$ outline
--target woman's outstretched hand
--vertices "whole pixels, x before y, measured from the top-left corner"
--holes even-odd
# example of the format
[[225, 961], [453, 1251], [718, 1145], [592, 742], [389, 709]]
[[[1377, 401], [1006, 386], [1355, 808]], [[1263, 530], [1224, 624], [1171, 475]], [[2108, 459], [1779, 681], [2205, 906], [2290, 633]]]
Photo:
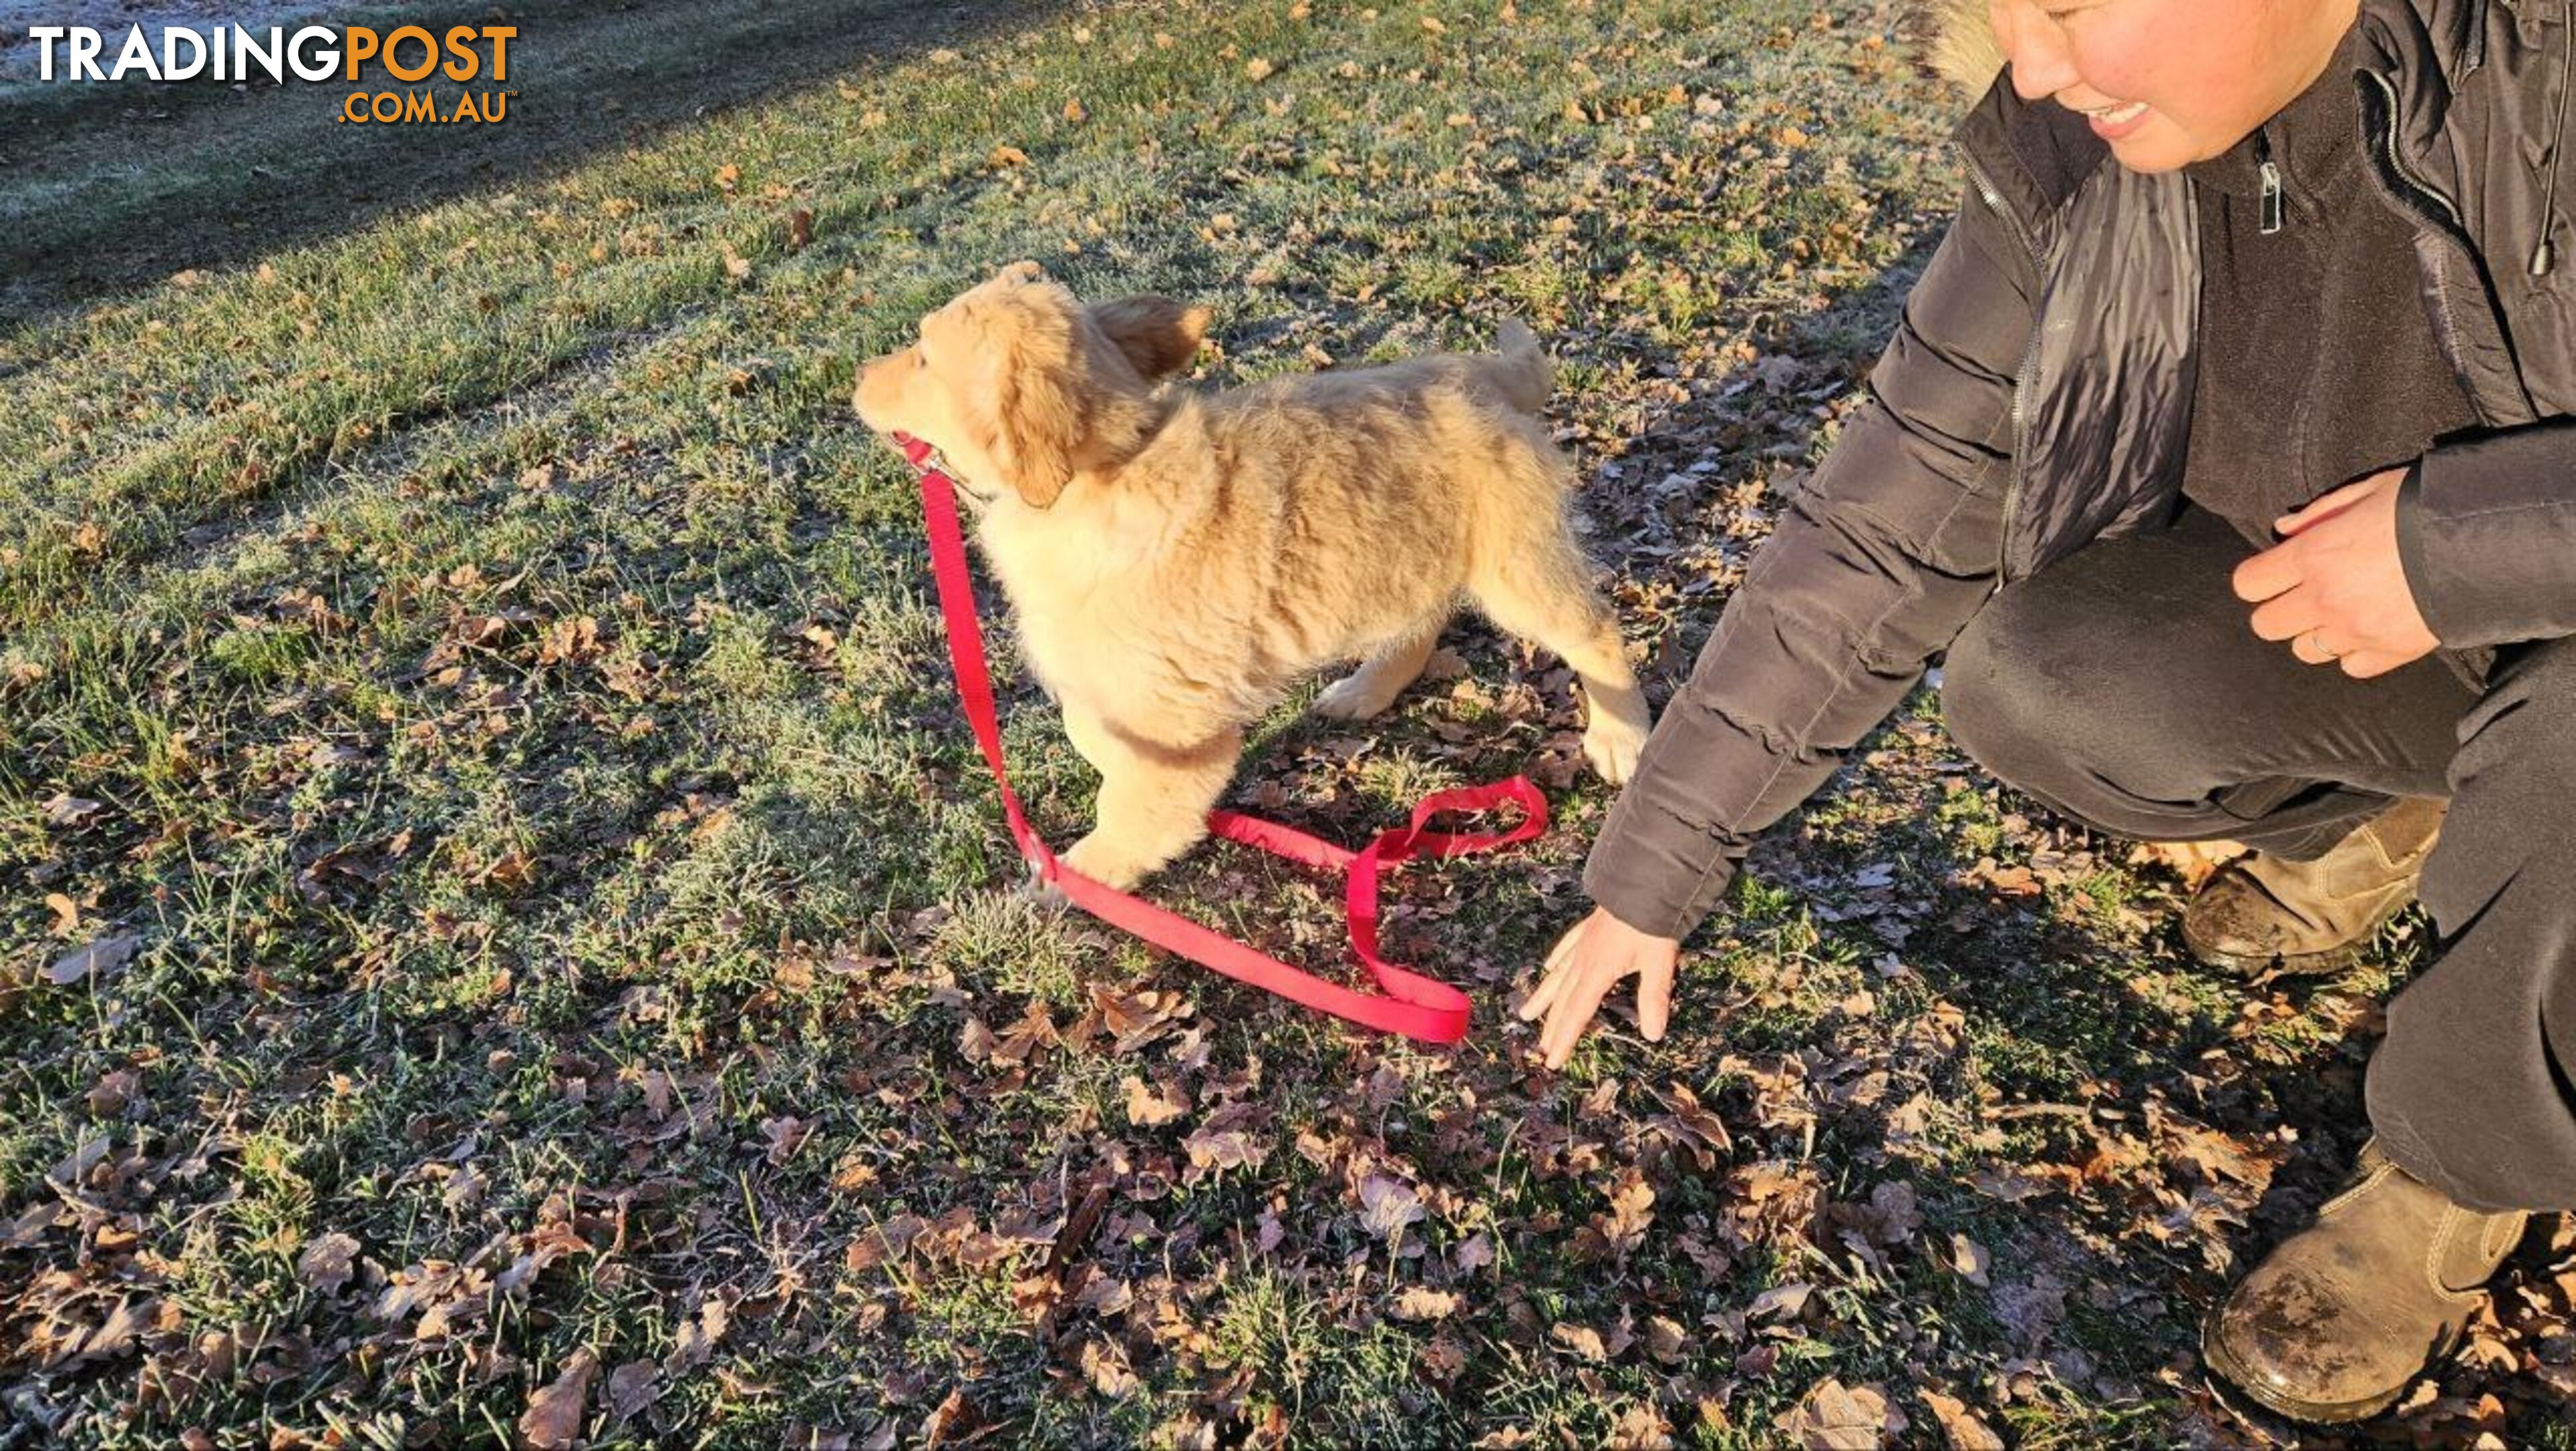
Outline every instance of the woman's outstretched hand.
[[1648, 1041], [1661, 1041], [1668, 1025], [1671, 993], [1681, 947], [1678, 940], [1649, 935], [1628, 926], [1605, 910], [1598, 908], [1558, 940], [1545, 963], [1542, 980], [1517, 1010], [1523, 1022], [1546, 1018], [1538, 1045], [1550, 1070], [1562, 1067], [1612, 987], [1632, 974], [1639, 977], [1637, 1009], [1641, 1031]]

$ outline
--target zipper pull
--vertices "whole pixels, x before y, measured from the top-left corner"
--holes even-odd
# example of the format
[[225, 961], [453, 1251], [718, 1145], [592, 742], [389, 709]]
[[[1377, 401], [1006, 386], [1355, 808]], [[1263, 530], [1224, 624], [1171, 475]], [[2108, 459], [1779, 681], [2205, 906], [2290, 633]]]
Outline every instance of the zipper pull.
[[2281, 173], [2272, 159], [2268, 133], [2258, 130], [2256, 137], [2259, 176], [2260, 180], [2259, 233], [2268, 236], [2280, 232], [2284, 225], [2284, 192]]

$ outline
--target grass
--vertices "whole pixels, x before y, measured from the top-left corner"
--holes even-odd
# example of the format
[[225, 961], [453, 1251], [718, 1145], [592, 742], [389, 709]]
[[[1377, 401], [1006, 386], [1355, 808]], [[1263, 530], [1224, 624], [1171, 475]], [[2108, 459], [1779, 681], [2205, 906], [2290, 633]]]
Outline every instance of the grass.
[[[332, 96], [304, 88], [0, 89], [0, 134], [44, 133], [44, 158], [0, 175], [0, 911], [0, 1446], [493, 1446], [589, 1356], [582, 1435], [595, 1446], [1296, 1445], [1776, 1444], [1829, 1381], [1881, 1394], [1927, 1437], [1937, 1391], [2028, 1445], [2145, 1445], [2248, 1432], [2201, 1387], [2191, 1330], [2227, 1265], [2292, 1226], [2353, 1146], [2368, 996], [2421, 960], [2416, 927], [2336, 992], [2246, 991], [2183, 965], [2165, 927], [2173, 885], [1967, 771], [1918, 700], [1795, 828], [1774, 835], [1689, 960], [1673, 1035], [1651, 1046], [1615, 1020], [1555, 1076], [1502, 1008], [1581, 900], [1576, 871], [1607, 794], [1573, 770], [1576, 705], [1556, 665], [1470, 624], [1450, 636], [1466, 668], [1359, 731], [1282, 712], [1257, 732], [1235, 799], [1356, 841], [1426, 788], [1535, 769], [1564, 824], [1524, 854], [1403, 870], [1389, 940], [1480, 999], [1476, 1036], [1454, 1053], [1364, 1038], [1032, 906], [949, 692], [905, 472], [847, 413], [855, 364], [1002, 261], [1032, 255], [1084, 293], [1163, 289], [1219, 310], [1194, 387], [1483, 340], [1511, 313], [1548, 335], [1606, 575], [1658, 687], [1677, 679], [1785, 492], [1827, 441], [1957, 189], [1939, 138], [1952, 101], [1910, 71], [1901, 16], [1857, 3], [964, 5], [524, 6], [513, 120], [469, 139], [331, 127]], [[1168, 872], [1156, 895], [1292, 957], [1338, 963], [1338, 908], [1317, 883], [1213, 849]], [[1009, 683], [1008, 748], [1040, 828], [1069, 840], [1092, 784], [1036, 690]], [[2445, 1384], [2548, 1445], [2546, 1385], [2501, 1373]], [[2538, 1270], [2507, 1342], [2554, 1355]], [[89, 942], [132, 948], [89, 978], [49, 972]]]

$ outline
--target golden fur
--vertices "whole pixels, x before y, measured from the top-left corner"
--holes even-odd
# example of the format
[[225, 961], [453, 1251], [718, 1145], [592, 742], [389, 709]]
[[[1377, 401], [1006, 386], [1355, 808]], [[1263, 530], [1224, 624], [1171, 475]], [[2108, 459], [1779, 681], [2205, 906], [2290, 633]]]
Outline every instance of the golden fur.
[[2004, 58], [1993, 35], [1989, 0], [1937, 0], [1929, 58], [1937, 74], [1971, 97], [1984, 93], [2004, 66]]
[[1014, 608], [1029, 665], [1061, 706], [1071, 741], [1102, 773], [1094, 830], [1064, 855], [1075, 871], [1125, 888], [1193, 845], [1233, 770], [1244, 731], [1306, 674], [1341, 661], [1363, 662], [1316, 701], [1322, 713], [1356, 719], [1382, 711], [1418, 674], [1463, 595], [1503, 626], [1563, 656], [1583, 680], [1590, 712], [1585, 754], [1608, 781], [1627, 778], [1648, 730], [1648, 712], [1564, 513], [1571, 470], [1539, 421], [1552, 370], [1526, 326], [1505, 323], [1499, 355], [1430, 355], [1380, 367], [1274, 380], [1210, 396], [1156, 384], [1195, 355], [1209, 312], [1151, 296], [1085, 306], [1031, 262], [1017, 262], [922, 320], [917, 343], [863, 366], [853, 402], [869, 427], [933, 443], [980, 511], [978, 541]]
[[2146, 865], [2161, 864], [2174, 871], [2182, 880], [2186, 890], [2196, 892], [2230, 861], [2247, 853], [2249, 849], [2235, 841], [2207, 841], [2203, 842], [2141, 842], [2132, 850], [2129, 860], [2135, 864]]

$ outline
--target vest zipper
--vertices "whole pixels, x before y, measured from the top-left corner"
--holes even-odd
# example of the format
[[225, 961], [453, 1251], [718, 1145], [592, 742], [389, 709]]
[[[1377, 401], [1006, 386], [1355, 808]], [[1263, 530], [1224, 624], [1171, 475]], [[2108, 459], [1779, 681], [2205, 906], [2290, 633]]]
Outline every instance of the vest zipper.
[[2379, 153], [2386, 163], [2390, 174], [2414, 194], [2420, 202], [2436, 205], [2453, 230], [2455, 239], [2465, 227], [2456, 205], [2447, 196], [2416, 177], [2408, 168], [2397, 147], [2396, 124], [2398, 98], [2393, 82], [2375, 71], [2362, 70], [2361, 74], [2377, 86], [2387, 107], [2385, 131], [2377, 140]]
[[[2369, 134], [2374, 120], [2365, 99], [2363, 114], [2366, 147], [2379, 163], [2379, 179], [2390, 200], [2461, 254], [2483, 295], [2481, 301], [2509, 349], [2499, 303], [2485, 265], [2454, 200], [2413, 174], [2398, 147], [2398, 97], [2394, 81], [2377, 71], [2362, 69], [2357, 73], [2373, 85], [2383, 108], [2376, 137]], [[2493, 427], [2512, 420], [2498, 417], [2488, 408], [2478, 381], [2468, 373], [2463, 344], [2446, 302], [2434, 322], [2455, 374], [2482, 424]], [[2531, 411], [2531, 401], [2517, 366], [2512, 381], [2526, 414]], [[2427, 280], [2437, 299], [2442, 295], [2438, 277]]]
[[1961, 147], [1962, 156], [1973, 183], [1984, 202], [1998, 214], [2031, 259], [2041, 294], [2034, 304], [2031, 326], [2017, 373], [2009, 412], [2014, 434], [2012, 455], [2008, 469], [1999, 536], [1996, 591], [2009, 582], [2012, 527], [2022, 485], [2028, 436], [2027, 397], [2036, 387], [2042, 312], [2047, 297], [2038, 248], [2019, 217], [2005, 203], [2000, 192], [1974, 154]]
[[2273, 159], [2267, 130], [2258, 129], [2256, 136], [2256, 150], [2260, 182], [2259, 233], [2266, 236], [2277, 234], [2284, 227], [2284, 191], [2281, 173]]

